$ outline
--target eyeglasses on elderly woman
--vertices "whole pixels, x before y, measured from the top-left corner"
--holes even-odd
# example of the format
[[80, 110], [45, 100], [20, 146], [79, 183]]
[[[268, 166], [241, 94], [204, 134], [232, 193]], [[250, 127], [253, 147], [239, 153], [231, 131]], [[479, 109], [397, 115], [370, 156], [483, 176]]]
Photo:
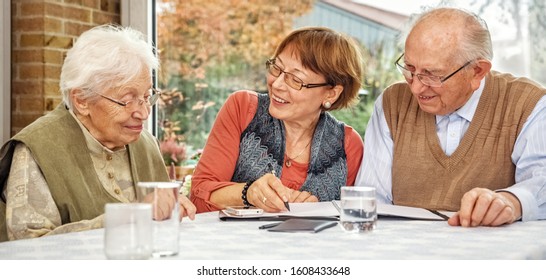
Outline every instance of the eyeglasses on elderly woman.
[[144, 103], [147, 107], [151, 107], [156, 104], [161, 94], [160, 91], [154, 88], [150, 88], [151, 94], [147, 96], [143, 99], [135, 98], [132, 100], [125, 102], [100, 94], [98, 95], [108, 100], [121, 106], [125, 107], [125, 109], [130, 111], [134, 111], [141, 107]]

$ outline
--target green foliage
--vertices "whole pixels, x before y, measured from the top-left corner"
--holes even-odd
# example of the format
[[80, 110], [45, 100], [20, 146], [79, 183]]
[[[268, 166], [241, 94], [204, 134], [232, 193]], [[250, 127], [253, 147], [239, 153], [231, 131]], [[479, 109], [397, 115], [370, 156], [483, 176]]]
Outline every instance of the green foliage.
[[[159, 119], [164, 124], [176, 124], [177, 141], [186, 143], [189, 149], [198, 149], [204, 146], [217, 114], [227, 97], [234, 91], [244, 89], [266, 92], [265, 75], [265, 60], [274, 52], [274, 48], [283, 37], [291, 31], [293, 20], [310, 10], [314, 1], [310, 0], [300, 1], [281, 0], [277, 2], [230, 1], [214, 0], [209, 1], [190, 0], [178, 2], [169, 2], [158, 15], [158, 43], [162, 65], [159, 86], [166, 93], [160, 106]], [[393, 65], [397, 52], [390, 43], [386, 46], [382, 41], [373, 46], [361, 46], [366, 67], [363, 88], [369, 94], [361, 96], [361, 100], [353, 108], [332, 112], [335, 117], [351, 126], [363, 136], [373, 108], [373, 102], [386, 86], [401, 78]], [[161, 139], [165, 138], [164, 128], [159, 135]], [[270, 20], [273, 14], [276, 20]]]
[[361, 95], [358, 103], [352, 108], [332, 112], [333, 116], [354, 128], [363, 138], [364, 136], [369, 119], [373, 111], [374, 103], [377, 98], [383, 91], [387, 87], [397, 81], [402, 80], [402, 76], [396, 69], [394, 62], [397, 58], [396, 55], [386, 54], [398, 51], [387, 48], [383, 42], [379, 42], [372, 50], [362, 45], [362, 51], [365, 67], [365, 72], [363, 88], [366, 93]]
[[[178, 141], [185, 142], [189, 146], [197, 149], [203, 147], [207, 138], [213, 122], [214, 122], [216, 115], [224, 101], [231, 92], [229, 88], [211, 86], [207, 83], [201, 83], [186, 80], [172, 76], [170, 89], [171, 88], [180, 90], [182, 97], [176, 99], [170, 104], [165, 104], [160, 107], [160, 120], [164, 123], [167, 121], [172, 122], [176, 122], [178, 126], [177, 134], [180, 136]], [[160, 130], [160, 138], [164, 136], [164, 130]]]
[[367, 124], [372, 113], [374, 104], [373, 101], [367, 101], [362, 100], [352, 108], [334, 111], [330, 113], [339, 120], [349, 125], [355, 129], [364, 139], [364, 136]]
[[186, 143], [189, 148], [197, 149], [204, 146], [217, 114], [228, 95], [237, 90], [246, 89], [265, 92], [265, 61], [273, 52], [276, 45], [291, 29], [292, 21], [311, 9], [314, 0], [293, 1], [289, 0], [270, 1], [222, 0], [202, 1], [198, 0], [174, 1], [160, 0], [158, 6], [158, 47], [162, 64], [159, 79], [159, 87], [166, 93], [160, 106], [159, 117], [161, 125], [159, 139], [165, 139], [165, 125], [176, 123], [177, 141]]

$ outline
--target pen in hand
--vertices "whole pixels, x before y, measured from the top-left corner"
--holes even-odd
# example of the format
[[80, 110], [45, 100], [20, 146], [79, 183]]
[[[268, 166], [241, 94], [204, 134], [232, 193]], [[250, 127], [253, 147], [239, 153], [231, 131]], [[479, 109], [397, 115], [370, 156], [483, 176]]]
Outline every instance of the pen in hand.
[[[289, 212], [290, 210], [290, 209], [288, 201], [287, 201], [283, 203], [285, 204], [284, 205]], [[272, 169], [271, 174], [274, 174], [272, 175], [276, 176], [276, 173], [274, 169]]]

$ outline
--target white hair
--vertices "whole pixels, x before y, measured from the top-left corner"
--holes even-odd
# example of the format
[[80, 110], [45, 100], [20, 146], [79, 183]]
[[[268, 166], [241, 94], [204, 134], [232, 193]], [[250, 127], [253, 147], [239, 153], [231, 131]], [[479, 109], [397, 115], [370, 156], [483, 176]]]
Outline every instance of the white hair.
[[436, 18], [448, 15], [464, 19], [465, 26], [464, 24], [465, 31], [463, 34], [462, 39], [459, 43], [457, 49], [457, 53], [453, 56], [461, 63], [477, 59], [485, 59], [491, 61], [493, 57], [493, 51], [491, 37], [486, 22], [476, 14], [460, 8], [444, 7], [438, 7], [436, 8], [429, 8], [424, 12], [420, 14], [415, 14], [411, 16], [409, 24], [401, 35], [400, 45], [403, 46], [409, 34], [416, 25], [431, 18]]
[[68, 51], [62, 67], [60, 79], [60, 89], [63, 96], [63, 100], [70, 110], [74, 107], [69, 96], [71, 89], [81, 89], [83, 98], [91, 97], [106, 89], [119, 87], [133, 80], [146, 70], [151, 74], [158, 69], [159, 61], [155, 53], [155, 48], [145, 40], [143, 34], [128, 27], [117, 26], [108, 24], [95, 27], [83, 33], [76, 40], [72, 48]]

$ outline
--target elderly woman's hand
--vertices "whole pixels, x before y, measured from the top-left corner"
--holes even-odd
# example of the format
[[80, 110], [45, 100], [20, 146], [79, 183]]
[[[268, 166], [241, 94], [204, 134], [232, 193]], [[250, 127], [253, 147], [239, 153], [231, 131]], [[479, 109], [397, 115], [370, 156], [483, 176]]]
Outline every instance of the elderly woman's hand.
[[284, 186], [280, 180], [273, 174], [267, 173], [254, 182], [248, 189], [247, 196], [249, 202], [255, 206], [263, 209], [267, 212], [278, 212], [287, 210], [283, 202], [289, 202], [292, 190]]
[[[159, 221], [164, 220], [170, 218], [175, 206], [175, 201], [174, 197], [175, 195], [171, 189], [156, 189], [154, 193], [148, 193], [144, 199], [144, 202], [153, 203], [153, 219]], [[188, 216], [192, 220], [195, 218], [196, 208], [190, 200], [186, 196], [182, 195], [178, 195], [179, 211], [180, 215], [179, 218], [181, 221], [183, 217]]]
[[195, 205], [185, 196], [183, 195], [179, 195], [180, 215], [180, 219], [181, 221], [183, 217], [188, 216], [191, 220], [195, 220], [196, 209]]
[[147, 203], [151, 203], [152, 205], [153, 219], [159, 221], [171, 218], [172, 211], [175, 205], [174, 193], [172, 193], [172, 190], [166, 189], [158, 189], [153, 192], [149, 193], [143, 198], [142, 202]]

